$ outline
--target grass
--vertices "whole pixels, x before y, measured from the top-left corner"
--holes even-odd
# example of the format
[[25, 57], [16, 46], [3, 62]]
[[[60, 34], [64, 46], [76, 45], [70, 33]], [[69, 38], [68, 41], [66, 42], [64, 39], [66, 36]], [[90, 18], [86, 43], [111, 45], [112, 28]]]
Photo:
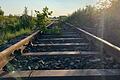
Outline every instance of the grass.
[[9, 40], [13, 39], [19, 36], [31, 33], [33, 31], [31, 29], [27, 28], [26, 29], [22, 29], [14, 33], [9, 32], [3, 33], [0, 37], [0, 45], [4, 43]]
[[60, 32], [61, 28], [57, 26], [55, 28], [51, 29], [45, 29], [44, 33], [49, 34], [60, 34]]

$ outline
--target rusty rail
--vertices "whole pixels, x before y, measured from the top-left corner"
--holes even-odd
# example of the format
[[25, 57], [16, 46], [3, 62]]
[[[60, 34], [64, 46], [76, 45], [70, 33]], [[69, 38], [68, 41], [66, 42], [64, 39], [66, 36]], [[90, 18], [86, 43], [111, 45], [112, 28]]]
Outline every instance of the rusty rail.
[[[34, 36], [40, 32], [39, 30], [37, 31], [24, 39], [13, 45], [6, 49], [1, 52], [0, 53], [0, 70], [13, 58], [11, 56], [14, 51], [20, 49], [24, 47], [24, 45], [27, 45]], [[54, 22], [50, 23], [50, 24], [45, 27], [47, 27], [51, 26]]]
[[11, 58], [11, 54], [16, 50], [17, 50], [21, 48], [25, 45], [27, 45], [29, 42], [33, 37], [34, 36], [38, 33], [39, 33], [39, 29], [38, 31], [34, 33], [26, 38], [13, 45], [1, 52], [0, 53], [0, 69], [6, 65], [7, 62], [8, 64], [8, 62]]
[[[120, 48], [117, 46], [101, 38], [96, 36], [95, 35], [88, 32], [80, 28], [76, 27], [75, 28], [88, 35], [96, 39], [97, 40], [98, 40], [103, 43], [119, 51], [120, 53]], [[68, 25], [73, 26], [72, 24], [67, 23]]]
[[[120, 47], [117, 46], [113, 44], [108, 41], [96, 36], [95, 35], [84, 30], [80, 28], [76, 27], [73, 25], [69, 23], [65, 23], [68, 25], [73, 27], [87, 35], [88, 35], [96, 40], [97, 40], [102, 43], [118, 51], [119, 53], [120, 51]], [[120, 54], [113, 54], [112, 56], [116, 57], [118, 61], [119, 60], [120, 60], [119, 56], [120, 58]]]

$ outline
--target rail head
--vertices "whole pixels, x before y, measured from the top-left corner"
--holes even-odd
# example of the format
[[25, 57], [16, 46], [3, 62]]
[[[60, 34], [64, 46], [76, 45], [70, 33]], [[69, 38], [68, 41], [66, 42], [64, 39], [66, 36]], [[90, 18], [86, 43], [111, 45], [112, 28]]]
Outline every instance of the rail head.
[[27, 45], [34, 36], [39, 33], [39, 30], [37, 31], [24, 39], [23, 39], [17, 43], [4, 50], [1, 52], [0, 53], [0, 68], [1, 70], [3, 66], [4, 67], [11, 57], [10, 55], [14, 52], [14, 51], [19, 49], [25, 45]]
[[109, 46], [114, 49], [120, 52], [120, 47], [117, 46], [113, 44], [108, 41], [96, 36], [95, 35], [84, 30], [80, 28], [76, 27], [73, 25], [69, 23], [65, 23], [68, 25], [73, 27], [87, 35], [88, 35], [102, 43], [107, 45], [108, 46]]
[[[16, 50], [18, 50], [23, 47], [25, 46], [23, 45], [27, 45], [32, 39], [32, 38], [40, 32], [40, 30], [37, 31], [24, 39], [23, 39], [15, 44], [6, 49], [1, 52], [0, 53], [0, 70], [8, 63], [11, 58], [11, 54]], [[45, 27], [48, 27], [52, 25], [53, 23], [54, 25], [54, 21], [52, 22], [48, 25]]]
[[[27, 45], [32, 39], [32, 38], [40, 32], [40, 30], [37, 31], [24, 39], [23, 39], [17, 43], [4, 50], [1, 52], [0, 53], [0, 70], [8, 63], [11, 58], [11, 54], [16, 50], [21, 49], [23, 47], [25, 46], [23, 45]], [[47, 27], [51, 26], [54, 22], [55, 21], [51, 22], [49, 25], [45, 26]]]

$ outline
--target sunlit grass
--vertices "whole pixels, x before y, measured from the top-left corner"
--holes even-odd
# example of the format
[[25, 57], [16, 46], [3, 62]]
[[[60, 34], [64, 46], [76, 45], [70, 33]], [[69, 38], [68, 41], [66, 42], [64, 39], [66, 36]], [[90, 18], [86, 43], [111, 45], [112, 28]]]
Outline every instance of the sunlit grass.
[[31, 29], [27, 28], [26, 29], [22, 29], [14, 33], [8, 32], [2, 34], [0, 38], [0, 45], [4, 43], [9, 40], [13, 39], [19, 36], [31, 33], [33, 31]]

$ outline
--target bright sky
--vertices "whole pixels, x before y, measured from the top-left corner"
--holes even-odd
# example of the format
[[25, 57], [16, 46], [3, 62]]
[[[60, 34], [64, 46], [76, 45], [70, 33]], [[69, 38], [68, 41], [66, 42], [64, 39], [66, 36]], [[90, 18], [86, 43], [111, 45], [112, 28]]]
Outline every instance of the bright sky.
[[51, 10], [53, 11], [53, 16], [66, 15], [70, 14], [79, 8], [82, 8], [86, 6], [87, 5], [94, 5], [96, 4], [98, 0], [0, 0], [0, 5], [4, 11], [5, 13], [5, 15], [7, 15], [11, 13], [12, 14], [14, 14], [19, 15], [23, 13], [25, 5], [26, 7], [27, 5], [29, 12], [29, 14], [31, 14], [31, 10], [42, 10], [42, 8], [46, 6]]

